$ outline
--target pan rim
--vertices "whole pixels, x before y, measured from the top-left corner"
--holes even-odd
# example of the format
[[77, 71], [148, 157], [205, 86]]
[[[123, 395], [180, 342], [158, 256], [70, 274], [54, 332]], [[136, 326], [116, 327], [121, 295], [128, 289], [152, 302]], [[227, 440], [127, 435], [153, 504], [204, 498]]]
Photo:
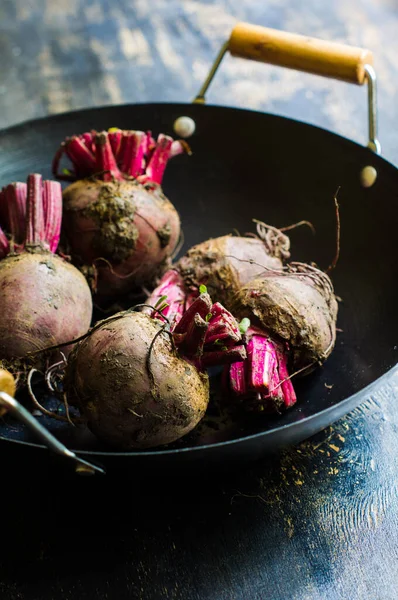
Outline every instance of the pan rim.
[[[302, 426], [318, 419], [330, 413], [336, 412], [335, 418], [330, 422], [332, 423], [341, 418], [351, 410], [367, 400], [375, 388], [381, 388], [384, 381], [390, 379], [395, 372], [398, 372], [398, 363], [381, 376], [362, 389], [341, 401], [329, 407], [302, 419], [298, 422], [290, 423], [264, 431], [231, 440], [183, 448], [159, 450], [125, 451], [110, 451], [76, 450], [73, 448], [68, 448], [78, 455], [98, 457], [133, 457], [173, 455], [183, 454], [189, 452], [198, 452], [243, 443], [263, 437], [270, 436], [270, 437], [278, 431], [287, 431], [291, 429], [297, 428], [298, 424]], [[48, 448], [44, 445], [32, 442], [7, 438], [0, 435], [0, 442], [13, 443], [34, 448], [48, 451]]]
[[398, 165], [396, 166], [382, 155], [377, 154], [364, 145], [333, 131], [308, 122], [285, 116], [260, 110], [214, 104], [209, 103], [201, 104], [196, 104], [188, 102], [159, 102], [144, 102], [117, 104], [108, 104], [92, 107], [86, 107], [26, 120], [18, 122], [4, 128], [0, 129], [0, 136], [10, 133], [12, 130], [38, 123], [42, 123], [50, 121], [54, 121], [72, 116], [76, 114], [95, 112], [114, 108], [121, 109], [127, 109], [131, 107], [160, 107], [164, 106], [171, 107], [187, 107], [200, 110], [212, 109], [225, 111], [225, 110], [256, 115], [260, 115], [284, 121], [293, 123], [300, 126], [309, 127], [337, 139], [341, 142], [354, 146], [387, 165], [395, 171], [398, 171]]
[[[76, 454], [89, 457], [107, 458], [118, 457], [150, 457], [179, 455], [190, 452], [206, 452], [212, 449], [241, 444], [258, 439], [272, 436], [277, 432], [308, 428], [308, 424], [322, 420], [328, 413], [335, 413], [332, 422], [342, 417], [368, 398], [370, 394], [389, 380], [394, 372], [398, 370], [398, 362], [382, 375], [360, 390], [327, 408], [308, 416], [298, 421], [274, 427], [268, 430], [225, 441], [182, 448], [121, 452], [113, 451], [77, 450], [71, 448]], [[0, 130], [0, 137], [9, 134], [18, 129], [42, 123], [71, 117], [75, 114], [99, 112], [112, 108], [146, 107], [150, 106], [157, 107], [198, 107], [202, 110], [209, 108], [223, 111], [227, 110], [265, 116], [305, 127], [309, 127], [342, 143], [368, 154], [374, 162], [379, 163], [396, 175], [398, 170], [394, 164], [382, 156], [378, 155], [359, 143], [332, 131], [307, 122], [284, 116], [258, 110], [212, 104], [198, 105], [180, 102], [141, 102], [89, 107], [22, 121]], [[47, 451], [47, 447], [39, 443], [7, 438], [0, 435], [0, 442], [12, 443]]]

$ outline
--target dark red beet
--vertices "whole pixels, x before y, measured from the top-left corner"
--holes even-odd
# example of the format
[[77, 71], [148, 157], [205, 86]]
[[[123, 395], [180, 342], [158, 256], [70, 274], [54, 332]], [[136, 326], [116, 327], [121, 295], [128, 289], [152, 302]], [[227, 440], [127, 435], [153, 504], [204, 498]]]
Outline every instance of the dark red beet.
[[[63, 143], [54, 160], [53, 171], [59, 179], [77, 180], [65, 189], [63, 196], [64, 206], [64, 229], [69, 251], [75, 263], [93, 274], [93, 287], [98, 296], [112, 298], [141, 286], [150, 286], [169, 266], [180, 235], [180, 220], [176, 210], [163, 193], [161, 186], [163, 174], [168, 160], [187, 149], [186, 144], [160, 134], [156, 143], [149, 132], [111, 130], [103, 133], [92, 132], [69, 138]], [[73, 171], [59, 172], [59, 161], [64, 153], [73, 164]]]

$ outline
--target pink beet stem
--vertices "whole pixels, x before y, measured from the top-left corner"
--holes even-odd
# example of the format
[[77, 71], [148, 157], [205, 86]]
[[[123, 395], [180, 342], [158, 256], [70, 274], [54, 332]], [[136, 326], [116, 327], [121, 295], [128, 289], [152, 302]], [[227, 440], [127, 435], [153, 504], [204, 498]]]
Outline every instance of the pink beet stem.
[[[170, 270], [163, 276], [157, 288], [152, 293], [148, 299], [147, 304], [154, 306], [159, 302], [160, 298], [166, 297], [164, 301], [168, 306], [162, 310], [162, 314], [168, 318], [171, 322], [171, 326], [179, 322], [184, 312], [185, 304], [185, 288], [183, 279], [178, 272], [174, 270]], [[154, 311], [151, 317], [161, 318], [158, 312]]]
[[229, 370], [230, 387], [234, 394], [239, 395], [246, 395], [247, 393], [246, 379], [247, 365], [247, 361], [240, 362], [236, 362], [230, 365]]
[[166, 166], [170, 156], [170, 152], [173, 141], [172, 138], [163, 134], [159, 134], [156, 146], [150, 158], [145, 171], [146, 178], [156, 183], [161, 184]]
[[226, 350], [207, 352], [204, 353], [201, 360], [201, 364], [203, 368], [208, 368], [212, 366], [216, 366], [226, 364], [230, 364], [239, 361], [245, 360], [246, 356], [246, 351], [244, 345], [240, 345], [229, 348]]
[[282, 390], [284, 401], [285, 406], [288, 407], [294, 405], [297, 400], [297, 397], [291, 380], [289, 377], [287, 366], [287, 359], [286, 354], [281, 351], [282, 350], [277, 349], [278, 366], [279, 376], [281, 382], [280, 386]]
[[33, 246], [38, 245], [43, 241], [45, 241], [45, 234], [43, 210], [43, 199], [42, 176], [38, 174], [29, 174], [27, 182], [27, 210], [26, 223], [25, 246], [29, 245]]
[[119, 130], [117, 131], [108, 132], [108, 136], [110, 144], [113, 154], [117, 161], [121, 147], [123, 132]]
[[249, 368], [248, 379], [249, 388], [260, 391], [267, 389], [269, 390], [272, 383], [271, 379], [273, 370], [277, 359], [274, 347], [265, 337], [259, 336], [253, 336], [250, 340], [247, 346], [249, 361]]
[[[280, 380], [278, 368], [278, 362], [277, 357], [274, 363], [272, 370], [270, 374], [270, 378], [269, 395], [271, 399], [278, 400], [284, 402], [284, 396], [283, 391], [280, 384]], [[276, 354], [276, 348], [274, 348], [275, 352]]]
[[83, 178], [90, 175], [96, 171], [96, 161], [95, 156], [80, 137], [75, 136], [65, 142], [65, 152], [73, 164], [76, 178]]
[[100, 175], [101, 179], [104, 181], [111, 181], [114, 179], [122, 180], [123, 177], [117, 165], [116, 160], [111, 147], [108, 135], [105, 131], [96, 135], [96, 170]]
[[176, 326], [174, 332], [177, 333], [183, 333], [187, 331], [196, 314], [199, 314], [202, 319], [205, 319], [207, 314], [210, 313], [212, 304], [210, 297], [207, 293], [203, 293], [196, 299], [190, 307], [184, 314], [179, 322]]
[[9, 252], [10, 248], [9, 247], [9, 243], [7, 238], [0, 226], [0, 258], [4, 258]]
[[190, 324], [180, 349], [185, 356], [193, 356], [200, 358], [203, 352], [204, 341], [208, 325], [204, 319], [197, 313], [196, 314]]
[[149, 159], [152, 154], [152, 153], [156, 147], [156, 142], [152, 136], [152, 135], [151, 131], [147, 131], [146, 134], [145, 159]]
[[14, 242], [19, 245], [23, 243], [26, 230], [27, 190], [27, 185], [24, 183], [17, 182], [9, 185], [4, 189], [6, 204], [8, 212], [7, 225]]
[[62, 192], [61, 185], [55, 181], [43, 181], [43, 200], [44, 222], [44, 238], [48, 245], [51, 252], [55, 252], [58, 246], [60, 237], [62, 216]]
[[124, 136], [123, 161], [120, 167], [122, 172], [129, 176], [137, 178], [139, 176], [143, 174], [145, 167], [145, 154], [147, 147], [147, 137], [145, 133], [140, 131], [133, 131]]

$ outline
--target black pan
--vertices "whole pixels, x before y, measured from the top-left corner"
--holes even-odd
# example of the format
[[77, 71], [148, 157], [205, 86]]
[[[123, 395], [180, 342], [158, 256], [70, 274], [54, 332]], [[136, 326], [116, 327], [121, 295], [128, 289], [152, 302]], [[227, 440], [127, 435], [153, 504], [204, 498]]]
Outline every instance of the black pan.
[[[51, 178], [51, 160], [60, 140], [74, 133], [114, 126], [173, 134], [173, 122], [183, 114], [195, 120], [196, 130], [190, 141], [194, 155], [178, 157], [168, 167], [163, 187], [181, 214], [185, 237], [184, 249], [211, 236], [219, 236], [237, 229], [241, 232], [253, 230], [252, 217], [280, 227], [305, 219], [314, 223], [316, 235], [303, 228], [291, 232], [292, 253], [294, 260], [312, 260], [326, 269], [335, 254], [336, 228], [333, 198], [338, 186], [341, 218], [341, 254], [333, 279], [337, 295], [341, 297], [336, 348], [324, 366], [312, 374], [295, 382], [299, 401], [293, 409], [280, 416], [240, 420], [222, 419], [210, 414], [203, 425], [173, 447], [140, 452], [111, 452], [88, 434], [43, 417], [39, 420], [61, 440], [84, 457], [112, 468], [129, 464], [151, 466], [175, 465], [193, 461], [209, 463], [256, 457], [307, 438], [342, 416], [387, 383], [398, 356], [397, 281], [396, 233], [398, 229], [398, 172], [396, 168], [370, 150], [325, 130], [289, 119], [252, 111], [195, 104], [138, 104], [78, 111], [18, 125], [0, 133], [0, 186], [14, 180], [25, 180], [28, 172], [39, 172]], [[38, 460], [45, 450], [17, 420], [0, 421], [0, 442], [3, 452], [35, 453]], [[360, 173], [367, 164], [377, 169], [377, 179], [371, 188], [361, 186]]]

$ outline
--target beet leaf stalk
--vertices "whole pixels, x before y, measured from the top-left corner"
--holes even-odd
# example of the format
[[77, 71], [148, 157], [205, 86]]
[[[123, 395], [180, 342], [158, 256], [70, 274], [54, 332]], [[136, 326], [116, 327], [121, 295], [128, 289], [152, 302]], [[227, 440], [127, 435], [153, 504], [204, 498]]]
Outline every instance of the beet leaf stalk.
[[[54, 158], [52, 168], [54, 176], [61, 180], [72, 181], [93, 176], [104, 181], [121, 180], [129, 178], [135, 178], [141, 183], [148, 183], [161, 184], [166, 166], [169, 159], [185, 152], [190, 152], [188, 145], [183, 141], [175, 140], [164, 134], [159, 134], [156, 141], [152, 136], [151, 132], [133, 131], [126, 131], [113, 128], [102, 132], [93, 131], [67, 138], [61, 145]], [[67, 157], [72, 164], [72, 168], [60, 168], [61, 158]]]
[[245, 402], [250, 409], [259, 410], [272, 410], [291, 407], [297, 399], [287, 368], [287, 354], [280, 345], [276, 343], [260, 330], [250, 326], [246, 333], [247, 345], [247, 357], [245, 361], [237, 362], [228, 368], [229, 386], [233, 394]]
[[[265, 330], [248, 326], [251, 322], [246, 318], [242, 320], [241, 329], [245, 335], [247, 358], [242, 361], [234, 361], [232, 365], [226, 367], [226, 386], [234, 396], [244, 401], [244, 405], [251, 410], [262, 410], [288, 408], [296, 403], [296, 395], [287, 369], [288, 353], [282, 345], [275, 343]], [[148, 300], [149, 304], [164, 306], [163, 313], [174, 325], [176, 334], [185, 326], [185, 322], [190, 319], [198, 301], [193, 299], [200, 291], [188, 288], [177, 269], [167, 271]], [[228, 348], [232, 352], [236, 351], [231, 346], [231, 340], [242, 339], [236, 320], [221, 304], [215, 303], [211, 310], [211, 318], [208, 323], [206, 338], [207, 348], [212, 344], [212, 351], [203, 359], [209, 367], [213, 356], [217, 362], [217, 350]], [[206, 289], [202, 284], [199, 288]]]
[[200, 370], [204, 371], [208, 367], [230, 364], [246, 358], [246, 352], [238, 325], [231, 313], [218, 303], [213, 304], [207, 292], [203, 292], [188, 308], [172, 331], [177, 349]]

